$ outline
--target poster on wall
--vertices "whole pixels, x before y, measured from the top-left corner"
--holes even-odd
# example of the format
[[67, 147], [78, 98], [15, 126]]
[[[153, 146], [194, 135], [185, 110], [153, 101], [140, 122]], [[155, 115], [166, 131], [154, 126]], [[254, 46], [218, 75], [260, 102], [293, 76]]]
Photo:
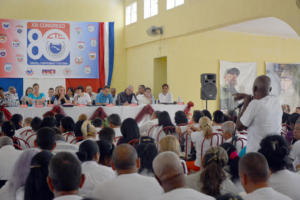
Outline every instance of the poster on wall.
[[252, 86], [257, 74], [257, 64], [255, 63], [234, 62], [220, 61], [220, 109], [226, 112], [234, 110], [238, 106], [239, 102], [234, 101], [233, 94], [238, 93], [243, 93], [252, 94]]
[[298, 64], [290, 64], [270, 63], [266, 63], [266, 68], [267, 76], [271, 77], [272, 90], [271, 92], [273, 95], [280, 96], [281, 105], [286, 104], [290, 106], [292, 112], [294, 112], [296, 107], [300, 106], [300, 63]]
[[95, 22], [61, 22], [39, 21], [7, 20], [0, 18], [0, 78], [89, 78], [99, 78], [99, 23]]

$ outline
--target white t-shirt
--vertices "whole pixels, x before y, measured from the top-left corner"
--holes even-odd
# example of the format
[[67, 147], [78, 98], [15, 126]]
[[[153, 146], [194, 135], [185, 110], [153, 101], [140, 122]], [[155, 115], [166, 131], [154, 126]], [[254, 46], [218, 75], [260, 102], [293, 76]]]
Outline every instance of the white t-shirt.
[[167, 93], [165, 96], [163, 93], [160, 93], [159, 96], [159, 102], [162, 103], [173, 103], [173, 95], [171, 93]]
[[22, 138], [20, 139], [25, 139], [26, 137], [26, 135], [31, 134], [33, 132], [31, 127], [29, 126], [25, 126], [27, 127], [24, 127], [15, 131], [15, 137]]
[[89, 103], [91, 103], [91, 99], [89, 95], [87, 93], [83, 93], [83, 95], [81, 98], [79, 95], [75, 96], [76, 101], [77, 99], [77, 104], [81, 104], [85, 105]]
[[53, 151], [54, 155], [55, 154], [59, 152], [69, 152], [75, 154], [77, 153], [75, 152], [77, 152], [79, 148], [78, 145], [72, 144], [62, 141], [57, 140], [56, 142], [56, 146], [54, 150]]
[[198, 132], [192, 132], [191, 137], [193, 143], [196, 149], [196, 158], [195, 165], [199, 167], [201, 167], [201, 163], [202, 159], [205, 154], [206, 151], [211, 148], [211, 147], [220, 145], [222, 141], [222, 137], [218, 135], [214, 135], [212, 138], [206, 139], [205, 138], [202, 131]]
[[293, 164], [296, 169], [296, 166], [300, 164], [300, 140], [298, 141], [292, 145], [292, 149], [290, 153], [290, 157], [293, 161]]
[[61, 196], [53, 199], [54, 200], [82, 200], [83, 198], [77, 195], [63, 195], [65, 196]]
[[0, 180], [7, 180], [10, 178], [14, 165], [17, 160], [22, 153], [22, 151], [17, 150], [11, 145], [6, 145], [0, 148]]
[[187, 188], [178, 188], [180, 189], [175, 189], [166, 193], [165, 193], [158, 199], [163, 200], [213, 200], [216, 199], [212, 197], [205, 194], [199, 192], [195, 190]]
[[117, 177], [111, 180], [105, 182], [100, 185], [97, 185], [92, 195], [93, 198], [107, 200], [142, 200], [151, 198], [156, 199], [162, 195], [163, 191], [159, 184], [155, 178], [143, 176], [136, 173], [131, 174], [124, 174]]
[[264, 187], [266, 188], [261, 188], [254, 191], [250, 193], [248, 193], [245, 197], [244, 195], [244, 200], [293, 200], [287, 196], [284, 195], [274, 190], [273, 188], [269, 187]]
[[274, 173], [273, 173], [269, 179], [269, 186], [273, 188], [275, 190], [281, 193], [286, 195], [295, 200], [297, 199], [298, 200], [300, 199], [300, 192], [299, 188], [300, 180], [300, 174], [296, 173], [286, 170], [281, 170]]
[[259, 100], [255, 99], [250, 102], [247, 108], [243, 114], [240, 120], [242, 124], [248, 128], [248, 137], [247, 152], [257, 152], [259, 148], [259, 145], [262, 139], [268, 135], [273, 134], [280, 135], [281, 131], [281, 127], [282, 115], [283, 114], [280, 102], [280, 99], [274, 96], [269, 95]]
[[148, 136], [148, 132], [153, 126], [158, 125], [158, 119], [152, 119], [154, 120], [150, 120], [145, 122], [141, 125], [139, 129], [140, 129], [140, 132], [141, 136]]
[[214, 126], [213, 127], [213, 133], [217, 133], [222, 134], [222, 126], [216, 125]]
[[110, 168], [99, 164], [95, 161], [87, 161], [82, 163], [82, 173], [85, 174], [86, 180], [85, 178], [85, 182], [83, 186], [79, 191], [79, 194], [82, 196], [87, 196], [87, 195], [92, 193], [96, 185], [97, 186], [99, 184], [116, 177], [116, 173]]
[[144, 96], [146, 95], [142, 95], [141, 94], [137, 95], [138, 104], [140, 105], [147, 104], [151, 104], [152, 103], [152, 99], [149, 99]]

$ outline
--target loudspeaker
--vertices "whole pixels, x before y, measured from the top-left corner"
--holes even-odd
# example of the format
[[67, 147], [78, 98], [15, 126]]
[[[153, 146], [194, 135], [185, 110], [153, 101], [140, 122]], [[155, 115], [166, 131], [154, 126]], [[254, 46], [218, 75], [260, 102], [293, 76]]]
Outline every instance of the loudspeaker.
[[216, 74], [201, 74], [201, 99], [204, 100], [216, 100], [217, 93], [216, 80]]

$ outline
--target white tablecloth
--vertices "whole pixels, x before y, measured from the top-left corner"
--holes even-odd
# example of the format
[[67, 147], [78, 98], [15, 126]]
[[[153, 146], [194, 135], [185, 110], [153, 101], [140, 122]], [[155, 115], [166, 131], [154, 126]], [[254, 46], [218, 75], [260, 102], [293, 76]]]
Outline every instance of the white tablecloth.
[[[123, 106], [103, 107], [103, 108], [107, 115], [113, 114], [113, 113], [121, 115], [120, 116], [122, 121], [127, 118], [135, 118], [145, 105], [140, 105], [138, 106]], [[43, 114], [52, 109], [51, 107], [36, 108], [34, 107], [23, 108], [19, 107], [10, 107], [6, 108], [12, 113], [10, 114], [21, 114], [25, 120], [26, 117], [42, 117]], [[77, 121], [80, 114], [85, 114], [89, 117], [93, 114], [98, 107], [96, 106], [92, 106], [80, 107], [74, 106], [76, 107], [63, 107], [64, 112], [69, 116], [73, 118], [74, 121]], [[174, 120], [175, 112], [179, 111], [179, 110], [183, 111], [185, 109], [186, 105], [171, 105], [153, 104], [152, 107], [155, 111], [167, 111], [171, 118], [173, 122]]]

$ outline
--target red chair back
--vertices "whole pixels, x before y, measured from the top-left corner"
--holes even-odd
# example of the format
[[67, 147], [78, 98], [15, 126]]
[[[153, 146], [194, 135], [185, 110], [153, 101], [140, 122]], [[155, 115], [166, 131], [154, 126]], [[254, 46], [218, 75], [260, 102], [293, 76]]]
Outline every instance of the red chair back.
[[128, 142], [128, 144], [133, 146], [133, 147], [137, 144], [139, 143], [139, 139], [137, 138], [135, 139], [133, 139]]
[[80, 136], [75, 138], [69, 143], [74, 144], [75, 144], [85, 139], [84, 138], [83, 136]]

